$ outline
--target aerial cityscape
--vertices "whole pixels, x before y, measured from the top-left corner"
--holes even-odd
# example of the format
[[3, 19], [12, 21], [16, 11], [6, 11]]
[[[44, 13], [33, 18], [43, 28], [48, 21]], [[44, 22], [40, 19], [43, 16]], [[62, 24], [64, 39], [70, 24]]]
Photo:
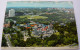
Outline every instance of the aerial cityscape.
[[74, 10], [72, 2], [68, 1], [57, 1], [59, 2], [53, 1], [54, 2], [48, 1], [25, 1], [27, 2], [21, 1], [23, 2], [19, 1], [14, 1], [16, 2], [9, 2], [8, 1], [7, 6], [5, 14], [4, 26], [3, 30], [2, 41], [2, 47], [65, 47], [74, 46], [78, 46], [78, 41], [77, 32], [76, 25], [75, 21]]

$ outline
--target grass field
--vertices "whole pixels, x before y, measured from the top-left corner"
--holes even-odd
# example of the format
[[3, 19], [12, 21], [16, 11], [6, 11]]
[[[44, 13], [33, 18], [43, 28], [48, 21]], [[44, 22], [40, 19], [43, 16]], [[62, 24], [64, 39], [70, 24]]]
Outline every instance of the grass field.
[[49, 17], [41, 16], [31, 15], [27, 15], [25, 16], [20, 16], [18, 17], [23, 18], [34, 19], [47, 19]]

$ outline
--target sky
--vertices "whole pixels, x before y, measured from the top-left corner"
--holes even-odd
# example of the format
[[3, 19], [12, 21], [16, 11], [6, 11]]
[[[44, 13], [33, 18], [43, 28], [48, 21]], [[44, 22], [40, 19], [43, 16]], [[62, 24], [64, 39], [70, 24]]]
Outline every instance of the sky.
[[37, 8], [40, 7], [38, 8], [42, 7], [40, 8], [44, 7], [43, 8], [47, 7], [54, 8], [73, 8], [73, 5], [71, 1], [14, 1], [12, 2], [8, 2], [7, 4], [7, 8], [14, 7], [28, 7]]

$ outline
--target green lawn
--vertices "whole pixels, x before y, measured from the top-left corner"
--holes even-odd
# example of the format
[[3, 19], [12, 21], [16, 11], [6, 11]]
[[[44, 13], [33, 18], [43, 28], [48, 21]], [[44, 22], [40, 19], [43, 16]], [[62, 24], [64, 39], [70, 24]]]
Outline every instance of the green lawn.
[[24, 16], [18, 16], [21, 18], [26, 18], [27, 17], [29, 19], [47, 19], [49, 17], [41, 16], [37, 16], [28, 15]]

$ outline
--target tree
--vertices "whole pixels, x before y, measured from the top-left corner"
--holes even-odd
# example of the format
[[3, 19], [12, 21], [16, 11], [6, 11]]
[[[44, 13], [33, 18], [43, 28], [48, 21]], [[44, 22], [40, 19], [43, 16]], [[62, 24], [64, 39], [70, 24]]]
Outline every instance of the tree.
[[1, 46], [5, 46], [3, 47], [7, 46], [7, 42], [3, 34], [2, 37], [2, 42]]
[[26, 29], [28, 30], [28, 34], [31, 38], [31, 29]]
[[50, 40], [52, 41], [48, 41], [48, 46], [56, 46], [56, 40]]
[[11, 28], [14, 24], [14, 22], [12, 21], [10, 21], [10, 26]]

